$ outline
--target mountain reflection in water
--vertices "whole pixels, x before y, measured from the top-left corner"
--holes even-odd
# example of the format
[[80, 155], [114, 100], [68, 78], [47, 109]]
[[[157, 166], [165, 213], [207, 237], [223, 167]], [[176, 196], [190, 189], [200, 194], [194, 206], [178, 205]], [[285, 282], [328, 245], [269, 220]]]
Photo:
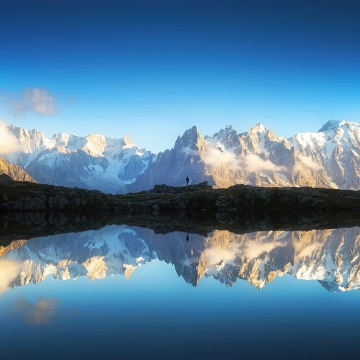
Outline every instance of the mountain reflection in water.
[[9, 245], [0, 247], [0, 292], [30, 283], [40, 283], [51, 275], [56, 279], [65, 280], [87, 277], [91, 279], [101, 279], [114, 275], [121, 275], [128, 279], [137, 268], [157, 259], [173, 266], [177, 274], [190, 284], [196, 287], [203, 277], [210, 277], [230, 287], [241, 278], [260, 290], [277, 277], [289, 274], [300, 280], [317, 280], [328, 291], [342, 291], [358, 289], [360, 284], [359, 257], [360, 227], [301, 231], [261, 231], [241, 234], [237, 234], [224, 230], [215, 230], [204, 236], [186, 232], [155, 233], [153, 229], [123, 225], [109, 225], [98, 230], [94, 230], [13, 241]]
[[3, 223], [0, 244], [0, 323], [1, 357], [5, 359], [35, 358], [40, 359], [142, 359], [152, 357], [159, 359], [284, 359], [355, 359], [358, 353], [358, 335], [360, 331], [359, 292], [350, 290], [359, 288], [359, 227], [325, 229], [324, 222], [317, 222], [313, 229], [303, 221], [292, 231], [284, 222], [275, 230], [270, 230], [269, 222], [253, 222], [250, 228], [234, 222], [227, 230], [206, 222], [187, 227], [185, 223], [162, 220], [147, 228], [141, 224], [100, 226], [100, 221], [87, 230], [81, 218], [69, 224], [66, 220], [59, 225], [53, 218], [29, 218], [23, 213], [24, 221]]

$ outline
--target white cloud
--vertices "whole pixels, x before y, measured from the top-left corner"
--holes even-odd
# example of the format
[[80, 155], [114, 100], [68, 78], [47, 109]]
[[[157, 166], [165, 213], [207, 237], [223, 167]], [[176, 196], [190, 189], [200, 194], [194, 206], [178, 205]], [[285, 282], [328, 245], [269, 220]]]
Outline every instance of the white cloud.
[[204, 253], [208, 266], [215, 265], [221, 262], [227, 262], [232, 261], [234, 260], [239, 249], [237, 247], [235, 248], [223, 248], [219, 246], [214, 247], [205, 249]]
[[11, 95], [4, 98], [3, 96], [2, 100], [4, 101], [9, 105], [10, 105], [16, 116], [17, 115], [22, 115], [27, 112], [33, 111], [37, 114], [42, 115], [55, 115], [57, 112], [57, 108], [56, 103], [54, 98], [47, 89], [33, 88], [27, 88], [19, 95]]
[[258, 242], [254, 241], [250, 241], [246, 243], [246, 249], [244, 252], [246, 256], [250, 259], [258, 258], [261, 254], [265, 253], [269, 253], [273, 250], [278, 247], [284, 247], [286, 244], [280, 241], [273, 241], [265, 243]]
[[21, 146], [20, 143], [16, 137], [8, 130], [7, 126], [4, 122], [0, 120], [0, 154], [10, 153], [15, 151], [20, 150]]
[[[306, 156], [298, 155], [297, 157], [303, 164], [309, 168], [314, 170], [317, 171], [323, 168], [318, 164], [314, 162], [311, 158]], [[298, 165], [294, 168], [296, 168], [300, 170], [302, 169], [302, 166]]]
[[7, 290], [10, 283], [13, 280], [19, 275], [23, 267], [23, 265], [19, 263], [16, 262], [3, 259], [0, 259], [0, 293], [4, 292]]
[[249, 173], [253, 172], [266, 171], [280, 172], [286, 170], [286, 168], [282, 166], [278, 166], [273, 163], [269, 160], [265, 160], [254, 154], [250, 154], [246, 156], [242, 156], [238, 157], [234, 153], [223, 148], [221, 150], [218, 148], [208, 148], [205, 155], [204, 160], [205, 164], [215, 167], [223, 165], [227, 165], [231, 170], [238, 170], [243, 169]]
[[315, 252], [321, 248], [322, 244], [320, 243], [314, 243], [307, 246], [303, 249], [302, 250], [297, 256], [300, 258], [307, 257], [311, 255], [314, 255]]
[[235, 168], [239, 166], [239, 161], [234, 153], [227, 151], [220, 151], [219, 149], [215, 148], [208, 148], [205, 154], [204, 161], [206, 165], [209, 165], [214, 167], [223, 165], [224, 164]]
[[265, 160], [254, 154], [250, 154], [244, 157], [241, 157], [241, 162], [246, 171], [249, 172], [267, 171], [280, 172], [286, 170], [286, 168], [282, 166], [278, 166], [273, 163], [269, 160]]

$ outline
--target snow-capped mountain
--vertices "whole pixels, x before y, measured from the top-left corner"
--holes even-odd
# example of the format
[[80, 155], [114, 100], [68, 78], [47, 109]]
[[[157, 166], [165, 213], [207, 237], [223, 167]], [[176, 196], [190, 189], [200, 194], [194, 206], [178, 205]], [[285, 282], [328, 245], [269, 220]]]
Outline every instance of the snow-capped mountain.
[[15, 241], [6, 247], [0, 247], [0, 269], [5, 267], [7, 271], [3, 272], [0, 287], [13, 287], [40, 282], [50, 275], [59, 280], [75, 279], [82, 276], [100, 279], [114, 275], [122, 275], [128, 279], [133, 271], [138, 267], [156, 259], [172, 265], [179, 276], [195, 287], [202, 277], [211, 277], [228, 286], [233, 285], [238, 279], [245, 280], [257, 288], [262, 288], [277, 277], [289, 274], [301, 280], [316, 280], [328, 291], [344, 291], [360, 289], [360, 259], [358, 255], [360, 234], [360, 227], [303, 231], [265, 231], [242, 234], [235, 234], [225, 230], [216, 230], [205, 236], [180, 232], [160, 234], [146, 228], [111, 225], [99, 230], [57, 235], [46, 237]]
[[317, 133], [300, 133], [289, 139], [276, 135], [261, 124], [257, 124], [244, 133], [239, 133], [230, 125], [211, 136], [202, 136], [195, 126], [185, 131], [183, 135], [178, 137], [173, 148], [155, 155], [149, 151], [136, 147], [127, 135], [122, 139], [114, 139], [92, 134], [86, 137], [64, 134], [56, 134], [50, 140], [36, 130], [29, 131], [12, 126], [8, 130], [15, 135], [22, 145], [22, 151], [3, 155], [7, 161], [22, 167], [38, 182], [57, 185], [74, 186], [114, 193], [130, 191], [134, 192], [151, 189], [155, 184], [165, 184], [175, 186], [184, 186], [188, 175], [192, 184], [207, 181], [216, 187], [226, 187], [237, 184], [246, 184], [258, 186], [305, 186], [360, 190], [360, 124], [343, 121], [328, 121]]
[[117, 193], [123, 186], [132, 182], [153, 162], [156, 156], [150, 152], [136, 146], [127, 134], [123, 139], [117, 139], [91, 134], [86, 137], [79, 137], [75, 135], [63, 134], [56, 134], [50, 139], [46, 138], [44, 134], [36, 130], [27, 130], [9, 125], [8, 130], [17, 137], [21, 145], [21, 150], [13, 153], [3, 155], [7, 160], [22, 167], [38, 182], [49, 184], [100, 190], [104, 192]]
[[138, 191], [151, 189], [156, 184], [165, 184], [173, 186], [178, 186], [185, 185], [187, 175], [191, 178], [191, 183], [195, 184], [207, 180], [212, 184], [212, 177], [207, 175], [203, 158], [208, 146], [204, 139], [199, 133], [195, 126], [185, 132], [182, 136], [177, 138], [174, 148], [158, 154], [156, 161], [153, 162], [135, 182], [127, 187], [127, 190], [134, 192]]
[[136, 181], [128, 186], [128, 190], [137, 191], [151, 188], [158, 183], [164, 183], [177, 186], [184, 185], [186, 176], [189, 176], [192, 182], [208, 181], [216, 187], [226, 187], [237, 184], [244, 184], [260, 186], [301, 186], [322, 187], [346, 189], [360, 189], [359, 177], [360, 173], [360, 124], [341, 121], [329, 121], [316, 133], [301, 133], [289, 139], [276, 136], [273, 131], [267, 129], [261, 124], [257, 124], [244, 133], [238, 133], [232, 126], [228, 126], [213, 135], [202, 137], [195, 127], [185, 132], [183, 136], [178, 138], [173, 149], [164, 152], [159, 154], [156, 161], [152, 164], [140, 175]]
[[327, 175], [331, 182], [327, 184], [332, 187], [336, 187], [342, 189], [360, 189], [359, 181], [360, 169], [360, 124], [343, 121], [329, 121], [316, 133], [306, 133], [298, 134], [289, 140], [289, 144], [294, 147], [297, 157], [307, 169], [313, 169], [315, 174], [322, 178]]

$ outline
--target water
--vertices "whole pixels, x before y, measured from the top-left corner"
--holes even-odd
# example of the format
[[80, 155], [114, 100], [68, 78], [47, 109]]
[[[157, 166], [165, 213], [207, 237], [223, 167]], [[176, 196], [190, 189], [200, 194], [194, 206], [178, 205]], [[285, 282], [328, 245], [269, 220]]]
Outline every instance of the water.
[[360, 331], [359, 293], [360, 281], [360, 260], [359, 253], [360, 231], [359, 227], [319, 230], [295, 231], [266, 231], [238, 234], [225, 230], [216, 230], [202, 235], [184, 232], [157, 234], [152, 229], [123, 225], [111, 225], [101, 229], [14, 241], [0, 247], [0, 323], [1, 357], [5, 359], [31, 358], [42, 359], [83, 358], [100, 359], [142, 359], [146, 358], [165, 359], [273, 359], [290, 358], [358, 359], [357, 343]]

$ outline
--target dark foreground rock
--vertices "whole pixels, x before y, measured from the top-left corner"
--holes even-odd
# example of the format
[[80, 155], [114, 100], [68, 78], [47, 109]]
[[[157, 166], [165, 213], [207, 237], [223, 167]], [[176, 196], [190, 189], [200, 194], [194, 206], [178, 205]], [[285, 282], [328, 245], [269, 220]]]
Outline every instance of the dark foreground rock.
[[0, 184], [0, 212], [23, 211], [56, 212], [75, 212], [103, 214], [116, 213], [126, 214], [131, 213], [165, 213], [171, 211], [181, 212], [202, 211], [211, 211], [219, 213], [245, 213], [261, 211], [304, 212], [330, 211], [334, 212], [349, 210], [357, 212], [360, 208], [360, 192], [356, 191], [315, 188], [265, 188], [241, 185], [237, 185], [224, 189], [213, 189], [205, 183], [181, 187], [172, 187], [165, 185], [156, 185], [153, 190], [136, 193], [131, 193], [124, 195], [110, 195], [96, 191], [24, 182], [11, 181], [5, 179]]

